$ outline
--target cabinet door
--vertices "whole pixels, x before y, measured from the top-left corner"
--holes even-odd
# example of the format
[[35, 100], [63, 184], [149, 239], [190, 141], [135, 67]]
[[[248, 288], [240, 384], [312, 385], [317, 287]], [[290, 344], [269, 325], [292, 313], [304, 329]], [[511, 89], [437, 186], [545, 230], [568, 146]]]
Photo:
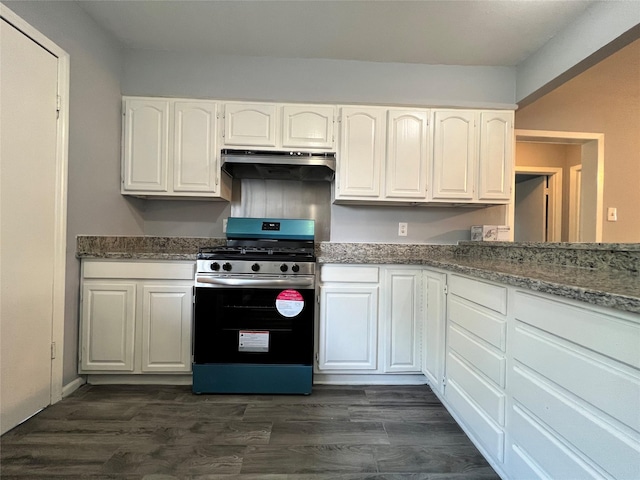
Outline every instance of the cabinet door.
[[341, 112], [341, 147], [337, 165], [337, 172], [338, 180], [337, 185], [336, 198], [353, 198], [376, 199], [380, 197], [381, 191], [380, 184], [381, 168], [383, 164], [385, 152], [385, 116], [386, 110], [381, 108], [369, 108], [363, 109], [352, 107], [342, 107]]
[[192, 313], [192, 285], [142, 285], [142, 372], [187, 372], [191, 370], [191, 335]]
[[213, 102], [196, 102], [176, 101], [174, 105], [174, 151], [173, 174], [173, 191], [178, 192], [192, 192], [215, 193], [218, 180], [218, 151], [216, 130], [217, 122], [217, 104]]
[[417, 372], [421, 370], [420, 351], [420, 301], [421, 297], [420, 276], [420, 270], [406, 269], [385, 269], [384, 291], [382, 303], [384, 307], [382, 318], [383, 322], [385, 362], [384, 367], [384, 372]]
[[427, 174], [429, 154], [428, 115], [428, 110], [392, 110], [388, 111], [387, 156], [386, 161], [385, 198], [404, 198], [425, 200], [427, 193]]
[[115, 282], [85, 282], [82, 291], [81, 346], [81, 356], [80, 371], [121, 371], [132, 372], [134, 368], [135, 293], [136, 287], [135, 283], [113, 281]]
[[513, 112], [493, 112], [489, 111], [480, 113], [480, 144], [478, 168], [478, 200], [509, 200], [511, 193], [514, 157], [513, 152], [514, 139], [513, 120], [514, 116]]
[[224, 144], [228, 146], [247, 146], [276, 147], [277, 143], [277, 109], [276, 105], [268, 104], [238, 104], [230, 103], [225, 105], [225, 113]]
[[125, 99], [124, 104], [123, 153], [123, 192], [139, 191], [144, 192], [166, 192], [168, 187], [168, 179], [170, 104], [169, 100], [137, 98], [138, 99]]
[[290, 105], [283, 106], [283, 120], [282, 147], [285, 148], [323, 149], [330, 150], [334, 148], [334, 120], [335, 110], [333, 106], [324, 106], [312, 105], [308, 106]]
[[422, 372], [427, 378], [432, 389], [437, 392], [442, 393], [442, 389], [444, 377], [445, 347], [445, 332], [446, 324], [445, 311], [446, 294], [445, 296], [446, 274], [428, 271], [423, 271], [423, 306], [422, 351]]
[[477, 112], [461, 110], [444, 110], [435, 112], [433, 129], [434, 153], [431, 185], [432, 189], [431, 200], [447, 200], [472, 201], [474, 194], [474, 167], [477, 157], [476, 130], [475, 121]]
[[320, 287], [321, 297], [319, 335], [319, 370], [377, 370], [377, 324], [378, 286], [331, 285]]

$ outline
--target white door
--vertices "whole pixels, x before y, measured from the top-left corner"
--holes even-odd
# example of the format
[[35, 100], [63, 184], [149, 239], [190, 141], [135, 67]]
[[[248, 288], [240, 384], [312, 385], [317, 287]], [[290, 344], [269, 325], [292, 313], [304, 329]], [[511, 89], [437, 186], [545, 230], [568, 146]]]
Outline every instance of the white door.
[[445, 355], [446, 299], [445, 289], [446, 281], [446, 274], [428, 271], [424, 271], [423, 280], [423, 296], [424, 308], [422, 332], [422, 370], [433, 390], [442, 393], [444, 375]]
[[0, 433], [4, 433], [49, 404], [51, 400], [53, 302], [55, 229], [56, 179], [58, 59], [5, 21], [1, 19], [0, 68], [2, 85], [0, 99], [1, 164], [0, 173], [0, 261], [1, 267], [0, 296]]
[[334, 149], [334, 124], [335, 108], [332, 106], [319, 106], [317, 105], [309, 106], [288, 105], [283, 107], [283, 123], [282, 148], [329, 149]]
[[516, 242], [546, 242], [546, 236], [547, 209], [546, 186], [546, 176], [535, 176], [534, 178], [522, 181], [516, 183], [515, 202], [515, 215], [514, 238]]

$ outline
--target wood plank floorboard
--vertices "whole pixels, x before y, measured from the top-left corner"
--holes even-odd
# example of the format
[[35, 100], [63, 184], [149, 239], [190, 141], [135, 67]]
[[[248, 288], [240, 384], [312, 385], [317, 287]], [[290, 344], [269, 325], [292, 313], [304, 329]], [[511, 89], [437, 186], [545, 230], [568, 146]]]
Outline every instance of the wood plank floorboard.
[[194, 395], [188, 386], [85, 385], [68, 397], [44, 410], [0, 438], [0, 477], [4, 480], [46, 479], [85, 480], [214, 480], [492, 480], [500, 479], [427, 386], [314, 386], [312, 395]]

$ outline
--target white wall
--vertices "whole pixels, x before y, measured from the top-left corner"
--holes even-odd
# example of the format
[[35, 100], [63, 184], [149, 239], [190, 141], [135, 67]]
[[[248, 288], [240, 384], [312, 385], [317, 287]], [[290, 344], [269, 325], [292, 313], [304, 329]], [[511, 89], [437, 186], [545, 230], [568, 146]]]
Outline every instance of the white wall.
[[73, 2], [21, 2], [9, 1], [3, 3], [21, 17], [70, 54], [69, 147], [67, 254], [63, 380], [65, 384], [77, 377], [79, 262], [75, 257], [75, 238], [77, 234], [143, 234], [143, 221], [138, 211], [119, 194], [121, 117], [120, 112], [120, 81], [122, 65], [122, 52], [118, 44], [107, 35]]

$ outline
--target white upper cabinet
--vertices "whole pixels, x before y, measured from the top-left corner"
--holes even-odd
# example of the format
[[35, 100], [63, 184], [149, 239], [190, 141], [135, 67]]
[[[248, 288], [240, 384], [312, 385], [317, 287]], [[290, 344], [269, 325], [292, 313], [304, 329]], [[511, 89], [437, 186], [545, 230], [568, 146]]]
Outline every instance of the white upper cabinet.
[[510, 199], [513, 170], [513, 152], [514, 136], [512, 111], [442, 110], [434, 111], [433, 133], [433, 160], [430, 183], [432, 187], [429, 197], [429, 201], [440, 202], [481, 203], [507, 203]]
[[123, 156], [123, 193], [132, 192], [168, 192], [169, 134], [170, 101], [165, 99], [154, 99], [146, 98], [134, 99], [124, 99]]
[[278, 131], [277, 126], [278, 122], [277, 107], [275, 104], [268, 104], [254, 103], [250, 104], [242, 103], [225, 103], [225, 112], [223, 142], [226, 146], [235, 147], [276, 147]]
[[404, 199], [411, 198], [422, 200], [426, 199], [427, 189], [427, 176], [429, 153], [428, 110], [389, 110], [387, 122], [387, 150], [385, 184], [385, 197]]
[[205, 198], [219, 200], [230, 200], [231, 179], [224, 173], [220, 171], [217, 127], [218, 103], [214, 101], [147, 98], [140, 97], [124, 97], [124, 109], [122, 167], [122, 194], [153, 198], [182, 197]]
[[476, 112], [461, 110], [443, 110], [434, 112], [433, 133], [434, 148], [431, 199], [448, 201], [455, 200], [472, 200], [474, 194], [473, 187], [474, 169], [477, 157], [476, 136]]
[[282, 147], [286, 149], [319, 149], [332, 150], [335, 148], [334, 139], [334, 126], [335, 106], [309, 105], [286, 105], [282, 107]]
[[478, 166], [478, 183], [477, 196], [479, 201], [490, 200], [498, 200], [509, 201], [511, 194], [514, 157], [513, 147], [514, 143], [514, 113], [510, 111], [486, 111], [480, 113], [480, 142]]
[[387, 202], [385, 201], [426, 201], [427, 177], [429, 154], [429, 111], [421, 109], [390, 109], [382, 107], [341, 107], [341, 134], [337, 173], [338, 182], [335, 194], [336, 201]]
[[337, 165], [337, 172], [336, 199], [365, 199], [374, 200], [379, 198], [381, 194], [381, 168], [384, 161], [385, 153], [386, 109], [373, 107], [342, 107], [340, 115], [341, 129], [340, 147]]
[[334, 137], [335, 113], [335, 107], [331, 105], [310, 105], [255, 103], [240, 103], [233, 102], [225, 104], [223, 142], [224, 146], [233, 149], [253, 149], [276, 150], [281, 149], [331, 151], [335, 149]]

